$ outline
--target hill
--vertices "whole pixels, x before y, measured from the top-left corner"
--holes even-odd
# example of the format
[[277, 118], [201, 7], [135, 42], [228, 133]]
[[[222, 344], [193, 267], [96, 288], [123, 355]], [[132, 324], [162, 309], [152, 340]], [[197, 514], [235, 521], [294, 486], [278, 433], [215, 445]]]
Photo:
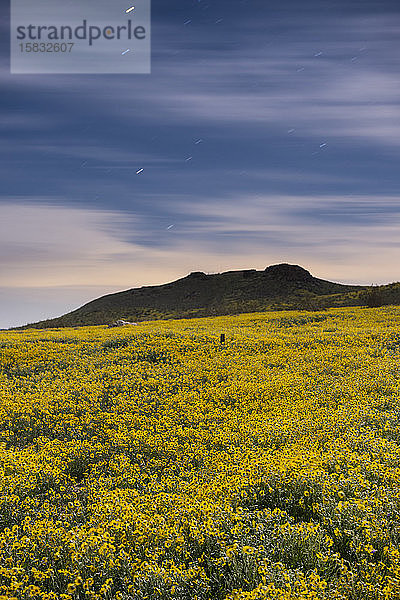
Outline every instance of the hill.
[[227, 272], [216, 274], [206, 274], [202, 272], [194, 272], [176, 281], [162, 285], [136, 288], [100, 297], [71, 312], [59, 317], [27, 325], [19, 328], [47, 328], [107, 324], [121, 318], [136, 322], [146, 320], [211, 316], [268, 310], [295, 309], [307, 309], [316, 310], [331, 306], [362, 305], [361, 294], [368, 289], [364, 286], [344, 285], [313, 277], [310, 272], [298, 265], [280, 264], [267, 267], [263, 272], [253, 269]]

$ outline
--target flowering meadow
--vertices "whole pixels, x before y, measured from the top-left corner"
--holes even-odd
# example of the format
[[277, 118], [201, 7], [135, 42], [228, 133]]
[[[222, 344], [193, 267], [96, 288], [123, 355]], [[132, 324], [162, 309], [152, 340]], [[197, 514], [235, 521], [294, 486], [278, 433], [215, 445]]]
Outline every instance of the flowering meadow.
[[[149, 322], [119, 329], [100, 327], [0, 332], [0, 600], [91, 600], [379, 600], [400, 598], [400, 307], [386, 307], [378, 309], [349, 308], [315, 312], [275, 312], [190, 320]], [[226, 343], [220, 343], [220, 333], [226, 334]]]

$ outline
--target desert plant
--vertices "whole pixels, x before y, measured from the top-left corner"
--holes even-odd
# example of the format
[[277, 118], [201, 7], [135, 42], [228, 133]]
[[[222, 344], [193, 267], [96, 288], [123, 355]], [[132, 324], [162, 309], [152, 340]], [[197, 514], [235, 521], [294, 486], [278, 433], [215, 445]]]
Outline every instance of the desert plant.
[[385, 296], [383, 290], [378, 286], [373, 286], [361, 295], [362, 299], [365, 305], [371, 308], [379, 307], [385, 304]]

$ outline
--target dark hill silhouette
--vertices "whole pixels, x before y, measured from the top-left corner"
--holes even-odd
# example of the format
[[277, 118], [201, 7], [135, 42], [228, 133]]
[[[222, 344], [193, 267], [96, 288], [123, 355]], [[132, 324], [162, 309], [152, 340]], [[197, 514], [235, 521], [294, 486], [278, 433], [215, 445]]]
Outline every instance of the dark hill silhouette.
[[280, 264], [267, 267], [263, 272], [253, 269], [227, 272], [216, 274], [206, 274], [202, 272], [194, 272], [174, 282], [156, 286], [145, 286], [107, 295], [94, 300], [75, 310], [60, 317], [24, 326], [38, 328], [109, 324], [119, 319], [138, 322], [144, 320], [197, 317], [210, 316], [279, 309], [306, 309], [313, 310], [333, 306], [356, 305], [361, 303], [360, 293], [366, 290], [365, 286], [344, 285], [313, 277], [307, 270], [298, 265]]
[[310, 282], [313, 278], [311, 274], [305, 269], [297, 265], [283, 264], [268, 266], [263, 273], [267, 276], [278, 281], [287, 281]]

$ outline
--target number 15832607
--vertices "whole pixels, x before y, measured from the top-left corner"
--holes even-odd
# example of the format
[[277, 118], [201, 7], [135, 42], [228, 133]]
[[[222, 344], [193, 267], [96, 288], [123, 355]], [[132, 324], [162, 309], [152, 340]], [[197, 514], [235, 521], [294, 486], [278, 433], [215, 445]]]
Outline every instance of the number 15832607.
[[70, 53], [74, 45], [74, 43], [57, 43], [47, 42], [35, 43], [28, 42], [24, 43], [20, 43], [19, 46], [21, 52], [44, 52], [59, 53], [57, 52]]

